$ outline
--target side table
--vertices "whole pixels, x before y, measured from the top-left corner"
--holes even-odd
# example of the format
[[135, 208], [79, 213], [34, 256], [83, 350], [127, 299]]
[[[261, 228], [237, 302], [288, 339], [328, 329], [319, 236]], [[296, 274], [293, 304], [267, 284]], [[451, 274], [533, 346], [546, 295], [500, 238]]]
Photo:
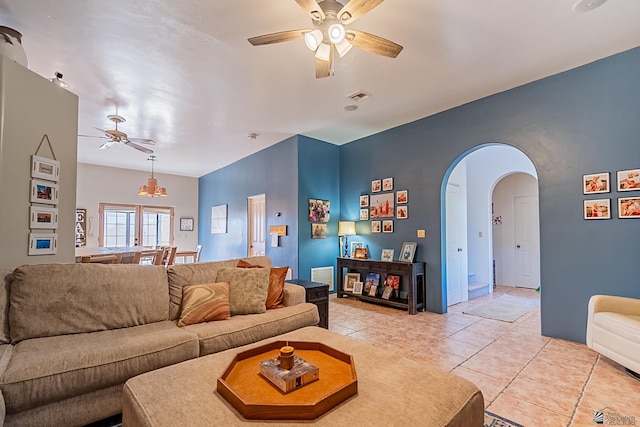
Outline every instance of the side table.
[[292, 279], [287, 281], [287, 283], [295, 284], [304, 287], [306, 291], [306, 302], [315, 304], [318, 308], [319, 315], [320, 319], [319, 326], [328, 329], [328, 321], [329, 313], [328, 315], [329, 293], [329, 285], [302, 279]]

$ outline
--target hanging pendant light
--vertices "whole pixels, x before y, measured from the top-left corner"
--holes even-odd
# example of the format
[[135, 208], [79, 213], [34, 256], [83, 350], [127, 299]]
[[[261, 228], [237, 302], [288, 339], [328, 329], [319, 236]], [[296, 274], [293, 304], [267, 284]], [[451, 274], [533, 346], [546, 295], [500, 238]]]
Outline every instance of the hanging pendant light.
[[140, 187], [138, 194], [139, 196], [158, 197], [166, 197], [167, 193], [166, 188], [158, 186], [157, 181], [154, 177], [154, 163], [156, 160], [156, 155], [152, 155], [147, 159], [152, 162], [151, 177], [147, 179], [147, 184]]

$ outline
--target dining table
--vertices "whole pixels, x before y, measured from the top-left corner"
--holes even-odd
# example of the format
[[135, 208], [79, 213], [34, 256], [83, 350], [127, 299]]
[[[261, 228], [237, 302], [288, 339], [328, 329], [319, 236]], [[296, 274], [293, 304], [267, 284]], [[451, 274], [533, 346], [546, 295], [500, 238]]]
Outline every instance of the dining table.
[[141, 246], [115, 247], [90, 247], [83, 246], [75, 248], [75, 262], [81, 262], [82, 257], [118, 254], [132, 254], [136, 252], [141, 252], [143, 258], [145, 255], [151, 256], [155, 255], [157, 249]]

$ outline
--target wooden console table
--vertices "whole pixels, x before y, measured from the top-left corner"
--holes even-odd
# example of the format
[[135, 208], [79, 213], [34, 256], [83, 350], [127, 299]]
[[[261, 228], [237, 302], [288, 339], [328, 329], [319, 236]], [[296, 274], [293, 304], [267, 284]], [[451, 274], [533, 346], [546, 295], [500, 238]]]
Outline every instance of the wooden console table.
[[[410, 315], [426, 309], [426, 286], [425, 263], [421, 262], [410, 263], [397, 261], [387, 262], [378, 260], [346, 258], [337, 258], [337, 284], [337, 297], [354, 297], [360, 300], [372, 302], [398, 308], [407, 309]], [[371, 296], [364, 294], [357, 294], [344, 290], [344, 279], [346, 273], [360, 273], [360, 281], [365, 282], [367, 274], [371, 272], [380, 274], [380, 286], [382, 286], [388, 274], [400, 276], [400, 291], [406, 294], [406, 298], [399, 297], [384, 299], [379, 296]]]

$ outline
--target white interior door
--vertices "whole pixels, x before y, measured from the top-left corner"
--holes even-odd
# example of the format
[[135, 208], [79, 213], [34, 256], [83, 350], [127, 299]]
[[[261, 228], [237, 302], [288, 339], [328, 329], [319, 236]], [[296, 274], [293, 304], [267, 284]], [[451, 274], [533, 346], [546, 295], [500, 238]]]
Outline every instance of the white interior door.
[[265, 256], [265, 251], [266, 231], [265, 194], [254, 196], [248, 198], [248, 256]]
[[516, 282], [516, 287], [536, 288], [540, 285], [539, 246], [539, 229], [538, 196], [524, 196], [522, 197], [515, 197], [514, 201], [515, 205], [515, 238]]
[[462, 229], [466, 226], [463, 221], [460, 197], [460, 186], [453, 184], [447, 184], [446, 197], [446, 247], [447, 265], [446, 269], [447, 285], [447, 303], [449, 306], [464, 301], [468, 300], [468, 293], [462, 272], [463, 266], [464, 247], [462, 239]]

